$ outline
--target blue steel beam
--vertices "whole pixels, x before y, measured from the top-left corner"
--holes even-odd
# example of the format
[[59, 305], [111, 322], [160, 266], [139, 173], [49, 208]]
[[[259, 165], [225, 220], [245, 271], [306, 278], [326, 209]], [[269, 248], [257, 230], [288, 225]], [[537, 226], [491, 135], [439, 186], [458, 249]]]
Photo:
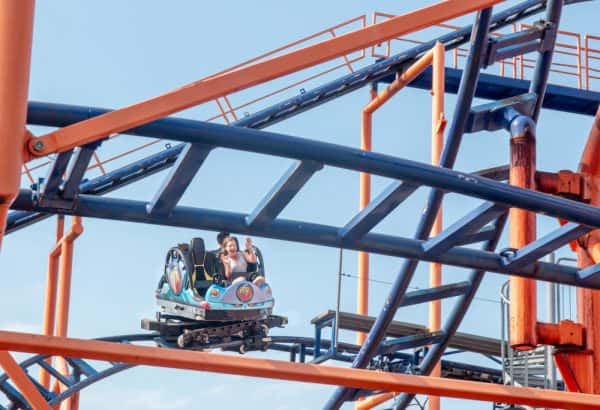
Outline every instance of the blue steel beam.
[[[509, 270], [505, 268], [503, 256], [493, 253], [465, 247], [456, 247], [441, 255], [429, 258], [423, 250], [423, 240], [405, 238], [373, 233], [368, 234], [350, 244], [343, 244], [337, 233], [340, 227], [279, 218], [267, 227], [249, 227], [246, 223], [247, 214], [179, 206], [175, 207], [169, 217], [156, 217], [146, 213], [146, 202], [133, 200], [80, 195], [74, 210], [65, 210], [66, 214], [107, 219], [213, 231], [225, 230], [237, 233], [338, 248], [343, 247], [372, 253], [440, 263], [449, 265], [515, 275], [577, 286], [581, 285], [578, 279], [576, 268], [567, 266], [537, 262], [524, 268]], [[14, 203], [17, 208], [45, 211], [36, 207], [30, 191], [23, 190]]]
[[250, 226], [265, 226], [271, 223], [289, 203], [312, 176], [316, 172], [323, 168], [323, 164], [318, 162], [310, 161], [299, 161], [292, 165], [262, 200], [252, 213], [247, 218], [247, 224]]
[[546, 255], [589, 232], [593, 228], [572, 223], [568, 223], [545, 236], [533, 242], [522, 248], [515, 251], [514, 255], [506, 257], [505, 264], [507, 268], [523, 267], [536, 261]]
[[401, 305], [403, 307], [409, 306], [417, 304], [431, 302], [429, 301], [439, 300], [464, 294], [471, 286], [470, 282], [464, 281], [451, 284], [443, 285], [433, 288], [422, 289], [406, 293]]
[[532, 116], [533, 120], [537, 122], [540, 113], [547, 89], [547, 85], [553, 57], [555, 42], [563, 6], [564, 0], [548, 0], [546, 7], [546, 24], [552, 25], [553, 29], [547, 31], [549, 38], [549, 47], [539, 53], [529, 91], [538, 95], [538, 99]]
[[[595, 116], [600, 98], [600, 92], [549, 84], [545, 96], [542, 107], [548, 109], [571, 113], [591, 116]], [[499, 100], [524, 94], [529, 92], [529, 81], [481, 73], [476, 93], [477, 98], [492, 100]], [[456, 94], [462, 73], [461, 69], [445, 68], [445, 92]], [[432, 72], [429, 68], [406, 86], [430, 91], [432, 83]], [[380, 81], [388, 83], [394, 80], [396, 76], [392, 75]]]
[[44, 181], [41, 187], [40, 192], [42, 201], [50, 201], [54, 199], [58, 196], [58, 190], [62, 182], [63, 175], [66, 170], [74, 150], [70, 150], [65, 152], [56, 155], [56, 156], [49, 167]]
[[[389, 75], [394, 75], [398, 71], [431, 48], [438, 41], [444, 44], [446, 50], [451, 50], [469, 41], [472, 27], [468, 26], [410, 50], [394, 56], [298, 96], [289, 99], [281, 103], [253, 114], [234, 124], [238, 126], [261, 128], [298, 114], [378, 80], [382, 79]], [[78, 107], [61, 104], [53, 104], [30, 102], [28, 113], [28, 124], [59, 127], [69, 125], [108, 112], [107, 110], [90, 107]], [[544, 10], [545, 2], [541, 0], [529, 0], [518, 5], [507, 9], [493, 16], [491, 25], [491, 29], [496, 30], [514, 23], [522, 19], [538, 13]], [[47, 217], [47, 215], [39, 214], [34, 215], [19, 213], [14, 213], [9, 216], [7, 233], [32, 224]], [[144, 128], [127, 131], [135, 135], [144, 135]], [[170, 149], [172, 154], [176, 155], [184, 146], [180, 145]], [[564, 4], [575, 4], [589, 0], [568, 0]], [[147, 176], [151, 174], [140, 172], [139, 177]], [[446, 85], [451, 77], [446, 73]], [[458, 89], [458, 81], [456, 81], [454, 92]], [[432, 86], [430, 80], [427, 90]], [[168, 162], [167, 167], [172, 164]]]
[[[432, 346], [428, 351], [419, 366], [418, 370], [419, 374], [428, 375], [432, 372], [437, 363], [441, 360], [443, 354], [450, 343], [450, 339], [454, 336], [457, 331], [481, 284], [486, 270], [473, 270], [470, 276], [469, 281], [471, 285], [470, 289], [457, 301], [445, 322], [443, 330], [447, 337], [441, 342]], [[507, 214], [503, 214], [495, 222], [496, 233], [494, 237], [486, 243], [483, 247], [485, 251], [493, 251], [497, 246], [507, 219]], [[404, 410], [410, 403], [415, 396], [411, 394], [403, 393], [398, 397], [393, 410]]]
[[164, 181], [162, 185], [152, 200], [147, 207], [148, 214], [156, 215], [168, 215], [174, 206], [178, 203], [202, 164], [205, 160], [213, 147], [201, 144], [186, 144], [179, 155], [175, 164]]
[[543, 43], [541, 41], [546, 31], [546, 26], [536, 24], [534, 27], [518, 32], [503, 35], [497, 38], [490, 38], [487, 54], [484, 65], [489, 66], [504, 59], [528, 53], [539, 49]]
[[[445, 167], [438, 167], [392, 156], [329, 143], [260, 130], [234, 127], [191, 120], [170, 118], [164, 119], [160, 130], [154, 130], [166, 138], [185, 142], [198, 143], [220, 147], [300, 160], [310, 160], [334, 167], [368, 173], [406, 182], [416, 185], [425, 185], [443, 190], [478, 198], [510, 207], [516, 207], [561, 218], [584, 225], [599, 227], [600, 209], [589, 205], [543, 193], [523, 189], [471, 174], [454, 171]], [[421, 239], [428, 237], [429, 231], [422, 228]]]
[[475, 243], [489, 240], [493, 236], [495, 232], [495, 228], [492, 226], [484, 226], [479, 232], [470, 234], [466, 234], [456, 245], [463, 245]]
[[339, 235], [345, 241], [352, 241], [361, 237], [372, 229], [415, 191], [419, 185], [410, 184], [399, 181], [396, 181], [391, 184], [362, 210], [356, 215], [340, 230]]
[[578, 272], [579, 282], [588, 286], [600, 286], [600, 264], [596, 264], [589, 267], [582, 269]]
[[443, 340], [446, 336], [443, 330], [429, 333], [410, 335], [386, 340], [379, 348], [376, 355], [384, 355], [407, 349], [413, 349], [426, 346], [431, 344], [438, 343]]
[[423, 246], [425, 254], [429, 256], [439, 255], [444, 253], [462, 241], [466, 234], [470, 234], [475, 233], [491, 221], [497, 218], [507, 212], [507, 208], [491, 203], [484, 203], [464, 217], [460, 219], [449, 227], [436, 236], [426, 241]]
[[494, 131], [502, 129], [506, 129], [508, 123], [513, 119], [515, 115], [521, 114], [527, 116], [531, 116], [537, 100], [537, 95], [533, 93], [529, 93], [520, 95], [489, 103], [480, 105], [472, 108], [467, 121], [467, 126], [465, 132], [473, 133], [479, 131]]
[[72, 163], [72, 165], [68, 171], [63, 185], [61, 189], [61, 195], [63, 199], [70, 200], [74, 199], [79, 192], [80, 185], [94, 152], [97, 149], [101, 142], [94, 142], [78, 148], [76, 149]]
[[[456, 107], [439, 163], [441, 167], [449, 168], [453, 167], [467, 122], [484, 56], [484, 52], [490, 27], [492, 12], [492, 8], [488, 8], [477, 13], [476, 22], [472, 25], [471, 44], [464, 72], [461, 78]], [[387, 299], [353, 364], [352, 368], [365, 368], [374, 354], [374, 350], [385, 336], [385, 331], [392, 321], [417, 267], [419, 261], [412, 259], [408, 259], [404, 263], [393, 284]], [[434, 188], [430, 193], [424, 213], [419, 222], [415, 236], [419, 240], [427, 238], [430, 232], [441, 205], [443, 195], [443, 191]], [[355, 390], [339, 387], [325, 405], [325, 409], [339, 409], [345, 400], [354, 395]]]

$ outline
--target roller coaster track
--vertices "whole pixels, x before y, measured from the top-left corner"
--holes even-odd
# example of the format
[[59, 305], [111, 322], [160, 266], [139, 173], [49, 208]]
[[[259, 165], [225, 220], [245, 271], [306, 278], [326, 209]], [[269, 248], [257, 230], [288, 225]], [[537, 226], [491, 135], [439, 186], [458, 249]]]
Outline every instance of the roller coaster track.
[[[403, 300], [419, 259], [473, 269], [468, 286], [460, 296], [444, 328], [432, 348], [418, 365], [408, 367], [399, 353], [395, 358], [400, 360], [396, 366], [387, 370], [428, 374], [444, 353], [450, 338], [456, 331], [485, 274], [489, 271], [600, 289], [599, 269], [585, 270], [562, 265], [537, 262], [539, 258], [600, 225], [600, 214], [595, 207], [552, 196], [514, 187], [474, 175], [451, 170], [458, 151], [462, 134], [503, 128], [495, 114], [511, 109], [536, 120], [544, 93], [555, 109], [565, 109], [569, 96], [547, 88], [543, 80], [530, 91], [527, 83], [514, 94], [488, 96], [502, 101], [471, 108], [480, 71], [495, 56], [486, 54], [488, 33], [545, 10], [547, 2], [531, 0], [492, 16], [489, 10], [481, 12], [476, 23], [381, 61], [237, 121], [227, 126], [177, 118], [160, 119], [124, 133], [173, 140], [183, 143], [88, 181], [83, 181], [83, 175], [99, 143], [85, 145], [75, 152], [57, 154], [42, 185], [21, 191], [8, 217], [7, 232], [15, 231], [56, 213], [213, 230], [227, 230], [292, 241], [352, 249], [407, 258], [394, 284], [385, 307], [364, 346], [341, 346], [354, 367], [368, 368], [381, 348], [382, 332]], [[459, 102], [440, 168], [389, 156], [260, 130], [372, 83], [382, 81], [404, 70], [433, 46], [437, 40], [450, 50], [470, 41], [474, 44], [458, 88]], [[215, 146], [293, 159], [295, 163], [251, 214], [177, 206], [180, 197], [204, 159]], [[345, 225], [339, 227], [276, 218], [312, 175], [325, 165], [382, 176], [394, 180], [383, 193]], [[495, 252], [510, 207], [517, 207], [567, 220], [568, 224], [513, 254]], [[414, 238], [408, 238], [370, 233], [372, 228], [420, 186], [432, 187], [427, 209]], [[60, 394], [40, 390], [50, 404], [56, 404], [90, 384], [129, 367], [123, 364], [113, 365], [99, 372], [80, 359], [67, 359], [74, 374], [82, 378], [71, 380], [46, 367], [45, 356], [35, 356], [21, 365], [27, 369], [34, 365], [43, 367], [69, 388]], [[61, 127], [109, 112], [105, 109], [33, 102], [29, 104], [28, 124]], [[446, 191], [485, 200], [481, 205], [434, 238], [428, 238], [431, 224]], [[171, 174], [151, 202], [99, 197], [104, 194], [173, 166]], [[327, 404], [327, 408], [338, 408], [344, 402], [370, 393], [340, 387]], [[289, 343], [309, 353], [312, 341], [301, 338], [273, 339], [274, 350], [286, 350]], [[17, 408], [27, 406], [22, 396], [11, 387], [5, 376], [0, 381], [0, 388]], [[580, 113], [591, 114], [589, 107], [600, 99], [598, 93], [588, 91], [578, 109]], [[405, 393], [396, 404], [396, 410], [405, 408], [413, 396]], [[531, 31], [542, 44], [548, 30]], [[480, 251], [464, 245], [483, 242]], [[74, 165], [62, 180], [70, 160]], [[550, 19], [549, 28], [559, 23]], [[427, 297], [434, 299], [432, 288]]]

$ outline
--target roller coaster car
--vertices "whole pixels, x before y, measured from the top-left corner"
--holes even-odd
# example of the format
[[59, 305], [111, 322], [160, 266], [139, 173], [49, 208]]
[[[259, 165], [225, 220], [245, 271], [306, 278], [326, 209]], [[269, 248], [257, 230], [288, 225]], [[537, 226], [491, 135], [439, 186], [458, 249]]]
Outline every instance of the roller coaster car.
[[166, 256], [165, 267], [156, 291], [156, 299], [160, 309], [159, 315], [186, 320], [219, 322], [224, 321], [242, 321], [262, 319], [266, 318], [271, 314], [274, 302], [270, 286], [266, 283], [259, 287], [253, 284], [252, 280], [258, 276], [264, 276], [264, 265], [260, 249], [253, 247], [257, 257], [257, 264], [248, 264], [248, 280], [230, 284], [226, 280], [223, 273], [223, 267], [218, 256], [218, 251], [206, 251], [203, 238], [193, 238], [190, 244], [180, 244], [170, 249]]

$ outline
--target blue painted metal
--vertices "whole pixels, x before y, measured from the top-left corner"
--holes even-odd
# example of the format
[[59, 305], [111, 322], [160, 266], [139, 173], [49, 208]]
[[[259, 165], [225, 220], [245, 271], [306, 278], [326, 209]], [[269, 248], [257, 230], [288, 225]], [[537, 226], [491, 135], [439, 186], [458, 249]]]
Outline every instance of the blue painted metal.
[[298, 161], [289, 168], [286, 172], [263, 199], [251, 214], [247, 218], [247, 224], [251, 226], [265, 226], [271, 223], [289, 203], [315, 172], [323, 168], [323, 164], [312, 161]]
[[476, 209], [447, 228], [435, 237], [430, 239], [423, 244], [424, 251], [427, 256], [431, 257], [435, 255], [440, 255], [444, 253], [461, 242], [466, 234], [474, 233], [480, 230], [483, 226], [507, 212], [507, 208], [491, 203], [484, 203]]
[[539, 49], [541, 45], [541, 40], [545, 33], [546, 26], [537, 24], [530, 28], [519, 32], [507, 34], [496, 38], [490, 38], [487, 53], [484, 64], [487, 67], [501, 60], [528, 53]]
[[495, 232], [495, 228], [491, 226], [484, 226], [480, 231], [476, 233], [468, 234], [464, 235], [456, 245], [463, 245], [475, 243], [489, 240], [493, 236]]
[[[464, 130], [474, 95], [480, 69], [482, 65], [484, 45], [486, 44], [490, 27], [492, 9], [488, 8], [477, 13], [476, 23], [474, 24], [471, 37], [472, 41], [464, 72], [460, 84], [456, 107], [445, 145], [440, 158], [440, 166], [449, 168], [453, 167]], [[365, 368], [375, 352], [376, 347], [380, 344], [385, 335], [385, 331], [392, 321], [417, 267], [418, 261], [409, 258], [403, 265], [393, 284], [387, 299], [353, 364], [352, 368]], [[415, 236], [417, 240], [425, 239], [429, 234], [441, 205], [443, 192], [434, 188], [430, 193], [425, 212], [420, 221]], [[352, 397], [354, 392], [350, 389], [339, 387], [325, 405], [325, 409], [339, 409], [347, 397]]]
[[445, 339], [447, 335], [442, 331], [437, 331], [429, 333], [410, 335], [392, 339], [389, 339], [382, 343], [382, 344], [377, 351], [377, 355], [386, 355], [401, 350], [417, 348], [440, 342]]
[[[418, 374], [428, 375], [440, 360], [450, 342], [451, 337], [456, 333], [483, 279], [485, 272], [484, 270], [474, 270], [471, 274], [469, 280], [471, 287], [467, 293], [460, 297], [458, 301], [454, 306], [444, 325], [443, 330], [447, 337], [441, 342], [432, 346], [425, 356], [423, 360], [419, 365], [418, 370]], [[496, 231], [496, 236], [489, 241], [483, 247], [485, 251], [493, 251], [497, 246], [508, 215], [504, 214], [495, 221]], [[404, 410], [410, 403], [415, 395], [403, 393], [398, 397], [393, 410]]]
[[512, 255], [507, 256], [505, 259], [507, 268], [523, 267], [536, 261], [544, 256], [576, 239], [592, 230], [593, 228], [572, 223], [568, 223], [558, 229], [518, 250]]
[[370, 231], [418, 188], [418, 185], [410, 184], [398, 181], [392, 183], [380, 194], [355, 216], [340, 230], [339, 235], [345, 241], [353, 241], [363, 236]]
[[524, 115], [531, 116], [537, 100], [537, 95], [533, 93], [529, 93], [520, 95], [489, 103], [477, 106], [471, 109], [465, 132], [472, 133], [484, 130], [489, 131], [494, 131], [502, 129], [506, 129], [515, 116], [520, 114]]
[[[343, 243], [337, 234], [339, 227], [279, 218], [268, 227], [249, 228], [245, 222], [247, 214], [203, 209], [181, 206], [175, 207], [170, 217], [154, 217], [147, 214], [145, 202], [122, 199], [80, 195], [76, 210], [68, 213], [83, 216], [134, 222], [219, 231], [224, 230], [238, 233], [339, 248], [341, 247], [384, 255], [403, 257], [411, 259], [431, 261], [449, 265], [478, 269], [573, 285], [578, 285], [575, 268], [542, 262], [538, 262], [530, 266], [508, 272], [503, 263], [503, 256], [470, 248], [456, 247], [439, 256], [429, 257], [424, 252], [421, 240], [371, 233], [352, 243]], [[18, 197], [13, 205], [27, 209], [35, 209], [30, 198], [30, 192]]]
[[79, 192], [80, 185], [94, 152], [102, 142], [94, 142], [78, 148], [77, 148], [72, 161], [72, 165], [68, 171], [63, 185], [60, 190], [62, 198], [68, 200], [73, 200]]
[[[600, 227], [600, 210], [595, 207], [558, 197], [511, 186], [488, 179], [443, 168], [373, 152], [367, 152], [353, 148], [258, 130], [240, 128], [181, 119], [169, 119], [171, 127], [162, 131], [170, 138], [240, 150], [302, 160], [311, 160], [333, 166], [401, 180], [418, 185], [426, 185], [443, 190], [479, 198], [502, 205], [516, 207], [565, 219], [577, 223], [594, 227]], [[15, 202], [13, 209], [47, 211], [51, 211], [35, 204], [24, 189]], [[427, 237], [429, 232], [421, 228], [419, 236]], [[114, 181], [106, 180], [108, 187]]]
[[[543, 102], [543, 108], [582, 115], [594, 116], [600, 99], [600, 92], [549, 84]], [[529, 93], [529, 81], [481, 73], [476, 93], [477, 98], [493, 100], [499, 100], [518, 95]], [[462, 73], [461, 69], [445, 68], [445, 92], [450, 93], [456, 93]], [[431, 67], [406, 86], [427, 90], [431, 90]], [[390, 76], [380, 81], [389, 82], [394, 80], [396, 76]]]
[[406, 293], [402, 301], [400, 306], [404, 307], [417, 304], [430, 302], [431, 301], [444, 299], [464, 294], [470, 287], [470, 283], [466, 281], [443, 285], [433, 288], [422, 289]]
[[600, 285], [600, 264], [596, 264], [582, 269], [578, 272], [579, 281], [581, 284], [585, 284], [587, 286], [595, 286]]
[[564, 0], [548, 0], [546, 7], [546, 23], [554, 27], [554, 30], [547, 31], [549, 45], [545, 50], [541, 52], [536, 62], [536, 65], [530, 87], [530, 91], [539, 96], [532, 118], [536, 122], [540, 113], [547, 89], [548, 79], [551, 67], [557, 31], [555, 27], [558, 27], [562, 11]]
[[147, 207], [148, 214], [165, 216], [169, 214], [173, 207], [177, 205], [182, 196], [213, 147], [201, 144], [186, 144], [182, 151], [178, 156], [175, 164], [152, 200]]
[[58, 190], [62, 182], [63, 175], [66, 170], [74, 150], [68, 150], [68, 151], [58, 154], [52, 162], [47, 172], [47, 175], [43, 183], [40, 188], [40, 202], [45, 205], [58, 205], [60, 206], [63, 201], [58, 200]]

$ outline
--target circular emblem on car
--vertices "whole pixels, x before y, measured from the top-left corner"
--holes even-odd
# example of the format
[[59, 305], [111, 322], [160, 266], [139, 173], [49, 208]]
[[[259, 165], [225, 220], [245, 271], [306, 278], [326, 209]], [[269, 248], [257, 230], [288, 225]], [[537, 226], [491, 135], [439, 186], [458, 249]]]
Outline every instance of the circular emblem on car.
[[251, 300], [254, 292], [252, 288], [249, 284], [243, 284], [237, 288], [236, 293], [237, 298], [242, 302], [247, 302]]

